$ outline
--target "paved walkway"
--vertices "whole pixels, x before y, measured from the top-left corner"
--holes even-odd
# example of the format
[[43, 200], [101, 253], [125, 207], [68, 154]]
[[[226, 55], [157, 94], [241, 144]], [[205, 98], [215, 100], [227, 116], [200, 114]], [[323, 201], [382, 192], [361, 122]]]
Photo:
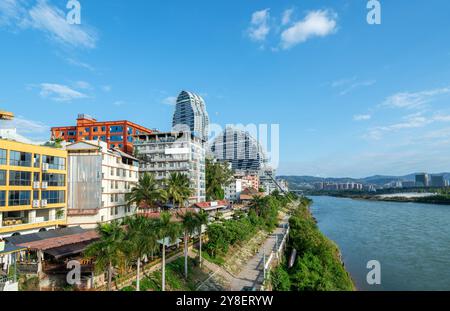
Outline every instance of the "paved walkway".
[[266, 255], [266, 261], [271, 252], [276, 250], [276, 244], [278, 238], [278, 246], [280, 242], [281, 242], [286, 231], [286, 225], [289, 220], [289, 216], [286, 215], [280, 223], [278, 227], [270, 236], [265, 242], [256, 255], [251, 259], [248, 262], [242, 269], [238, 275], [232, 279], [231, 286], [231, 291], [241, 291], [245, 287], [253, 287], [257, 290], [259, 290], [264, 280], [264, 269], [263, 265], [264, 257], [264, 252]]

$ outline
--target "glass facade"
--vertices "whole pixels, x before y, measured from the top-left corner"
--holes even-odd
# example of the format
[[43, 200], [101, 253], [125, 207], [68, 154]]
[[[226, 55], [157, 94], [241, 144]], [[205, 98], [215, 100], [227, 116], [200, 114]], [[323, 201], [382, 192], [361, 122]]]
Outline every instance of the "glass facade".
[[31, 204], [30, 199], [31, 194], [30, 191], [9, 191], [9, 203], [8, 201], [9, 206], [18, 206], [29, 205]]
[[0, 165], [6, 165], [7, 163], [7, 151], [3, 149], [0, 149]]
[[44, 155], [42, 158], [43, 163], [45, 163], [49, 164], [49, 168], [51, 169], [60, 170], [65, 170], [66, 166], [65, 165], [65, 159], [60, 157]]
[[42, 191], [42, 192], [41, 196], [42, 200], [47, 200], [47, 203], [50, 204], [55, 204], [64, 203], [65, 201], [65, 191], [61, 190], [63, 191]]
[[65, 186], [65, 175], [63, 174], [52, 174], [44, 173], [42, 176], [42, 180], [43, 182], [47, 182], [49, 187], [61, 187]]
[[31, 164], [32, 154], [30, 153], [15, 151], [10, 151], [10, 165], [12, 166], [31, 167]]
[[123, 130], [123, 126], [111, 126], [110, 128], [110, 132], [112, 133], [116, 133], [123, 132], [124, 128]]
[[12, 186], [31, 186], [31, 172], [15, 171], [10, 171], [9, 174], [9, 185]]
[[4, 207], [6, 204], [6, 191], [0, 191], [0, 207]]
[[5, 186], [6, 184], [6, 171], [4, 170], [0, 170], [0, 186]]

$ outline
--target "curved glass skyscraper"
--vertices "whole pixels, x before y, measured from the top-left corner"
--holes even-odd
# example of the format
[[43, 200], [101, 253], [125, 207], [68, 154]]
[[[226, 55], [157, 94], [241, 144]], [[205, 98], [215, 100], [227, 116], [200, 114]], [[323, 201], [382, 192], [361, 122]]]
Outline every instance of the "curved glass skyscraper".
[[192, 133], [206, 142], [208, 139], [209, 117], [205, 107], [205, 103], [202, 97], [193, 93], [185, 91], [182, 91], [177, 98], [176, 107], [173, 118], [173, 129], [177, 131], [183, 130], [189, 128]]
[[251, 136], [249, 132], [241, 130], [237, 128], [227, 127], [224, 132], [217, 136], [210, 147], [211, 153], [219, 160], [231, 163], [233, 171], [257, 172], [263, 169], [266, 163], [266, 158], [263, 149], [257, 140]]

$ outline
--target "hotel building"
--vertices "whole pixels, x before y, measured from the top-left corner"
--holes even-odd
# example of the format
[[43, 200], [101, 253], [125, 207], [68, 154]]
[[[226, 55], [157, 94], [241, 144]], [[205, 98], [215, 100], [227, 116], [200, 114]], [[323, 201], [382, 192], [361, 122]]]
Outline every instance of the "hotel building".
[[106, 223], [136, 214], [136, 206], [127, 206], [125, 196], [137, 184], [139, 167], [137, 159], [117, 149], [109, 149], [105, 142], [97, 141], [85, 141], [67, 145], [69, 169], [68, 174], [68, 226], [80, 226], [86, 229], [95, 228], [98, 223]]
[[45, 231], [66, 225], [67, 207], [66, 203], [67, 193], [67, 154], [65, 150], [23, 143], [4, 139], [0, 139], [0, 237], [8, 237], [14, 235], [21, 235]]
[[206, 142], [208, 140], [209, 118], [203, 98], [200, 96], [190, 92], [182, 91], [177, 98], [176, 107], [173, 117], [173, 121], [172, 125], [174, 131], [183, 131], [190, 130], [192, 133]]
[[168, 133], [156, 133], [148, 135], [139, 135], [136, 139], [135, 144], [140, 162], [140, 173], [153, 173], [158, 181], [169, 177], [171, 173], [176, 172], [186, 174], [189, 178], [193, 196], [189, 199], [190, 203], [204, 202], [206, 199], [205, 162], [205, 149], [203, 145], [203, 140], [192, 134], [180, 132], [172, 132]]
[[82, 141], [102, 141], [107, 143], [109, 148], [115, 148], [130, 154], [133, 152], [133, 135], [150, 134], [154, 131], [129, 121], [108, 121], [100, 122], [88, 115], [84, 114], [80, 114], [78, 117], [76, 126], [53, 127], [51, 130], [52, 138], [60, 138], [67, 142], [72, 143]]

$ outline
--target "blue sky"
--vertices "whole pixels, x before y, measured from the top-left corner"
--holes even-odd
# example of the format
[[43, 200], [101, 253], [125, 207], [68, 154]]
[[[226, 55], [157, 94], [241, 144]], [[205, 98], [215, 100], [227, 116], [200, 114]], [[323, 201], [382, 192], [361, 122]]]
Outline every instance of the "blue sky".
[[19, 118], [14, 122], [21, 134], [41, 140], [48, 138], [49, 127], [74, 124], [77, 113], [88, 113], [102, 120], [127, 119], [154, 129], [169, 130], [173, 111], [173, 99], [183, 88], [204, 95], [212, 122], [220, 124], [280, 124], [280, 161], [279, 174], [360, 177], [375, 174], [405, 174], [418, 171], [438, 172], [450, 170], [450, 4], [447, 0], [414, 1], [408, 0], [382, 1], [382, 25], [370, 25], [366, 23], [367, 1], [278, 0], [274, 1], [139, 0], [127, 1], [111, 0], [107, 1], [81, 0], [82, 25], [68, 25], [65, 20], [67, 0], [44, 1], [0, 0], [0, 108], [12, 110]]

